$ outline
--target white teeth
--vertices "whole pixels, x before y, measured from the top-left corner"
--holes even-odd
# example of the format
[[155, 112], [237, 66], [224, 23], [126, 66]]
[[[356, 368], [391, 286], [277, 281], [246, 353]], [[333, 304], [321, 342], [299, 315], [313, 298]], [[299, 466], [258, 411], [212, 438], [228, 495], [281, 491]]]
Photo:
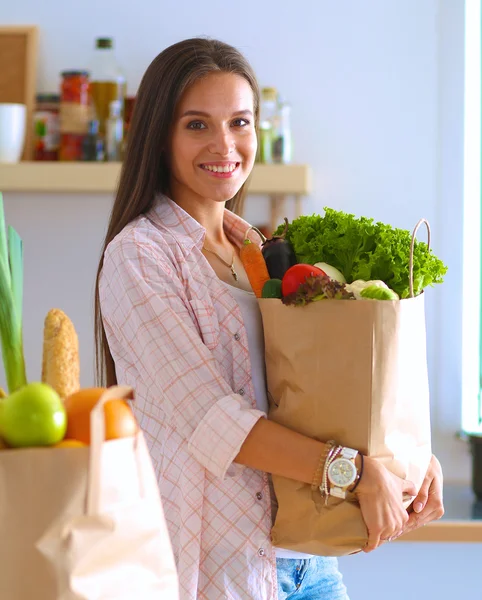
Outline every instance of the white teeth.
[[222, 172], [226, 173], [233, 172], [236, 168], [236, 164], [232, 164], [223, 166], [211, 165], [202, 165], [202, 168], [209, 171], [214, 172]]

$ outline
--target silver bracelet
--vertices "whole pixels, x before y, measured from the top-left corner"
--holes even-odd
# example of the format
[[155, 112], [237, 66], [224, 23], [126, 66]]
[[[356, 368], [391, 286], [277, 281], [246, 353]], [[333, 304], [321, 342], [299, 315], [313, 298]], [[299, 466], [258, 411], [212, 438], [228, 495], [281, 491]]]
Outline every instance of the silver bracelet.
[[322, 483], [320, 487], [320, 491], [323, 496], [325, 496], [325, 503], [327, 503], [329, 494], [328, 478], [327, 475], [329, 466], [341, 451], [343, 446], [338, 445], [332, 447], [325, 461], [322, 478]]

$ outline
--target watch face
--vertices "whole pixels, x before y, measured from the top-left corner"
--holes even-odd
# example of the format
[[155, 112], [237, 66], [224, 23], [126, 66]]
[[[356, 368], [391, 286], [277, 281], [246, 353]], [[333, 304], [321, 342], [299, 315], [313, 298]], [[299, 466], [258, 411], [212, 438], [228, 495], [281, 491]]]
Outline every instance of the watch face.
[[348, 486], [354, 482], [356, 478], [357, 472], [356, 468], [353, 462], [344, 458], [340, 458], [334, 460], [329, 467], [327, 475], [331, 483], [335, 485], [343, 488]]

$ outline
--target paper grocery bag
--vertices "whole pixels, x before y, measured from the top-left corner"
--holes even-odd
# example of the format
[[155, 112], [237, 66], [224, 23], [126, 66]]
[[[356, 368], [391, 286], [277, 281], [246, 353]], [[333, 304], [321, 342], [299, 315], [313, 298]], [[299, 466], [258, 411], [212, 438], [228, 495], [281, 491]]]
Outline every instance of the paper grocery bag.
[[[423, 293], [417, 297], [396, 301], [358, 300], [323, 300], [302, 306], [287, 306], [277, 299], [259, 299], [264, 329], [267, 379], [270, 403], [269, 418], [303, 434], [324, 441], [333, 439], [339, 444], [357, 449], [366, 455], [377, 457], [393, 472], [420, 487], [431, 459], [429, 394], [426, 353], [426, 338], [424, 298]], [[341, 556], [359, 551], [367, 542], [367, 532], [355, 497], [348, 501], [330, 497], [327, 507], [319, 492], [313, 492], [310, 485], [274, 475], [273, 482], [278, 504], [278, 510], [272, 533], [274, 546], [325, 556]]]
[[8, 600], [178, 600], [177, 574], [156, 480], [148, 450], [141, 432], [135, 437], [104, 442], [104, 404], [108, 399], [131, 396], [131, 388], [116, 385], [105, 392], [91, 414], [91, 446], [84, 448], [41, 448], [6, 450], [0, 451], [0, 599]]

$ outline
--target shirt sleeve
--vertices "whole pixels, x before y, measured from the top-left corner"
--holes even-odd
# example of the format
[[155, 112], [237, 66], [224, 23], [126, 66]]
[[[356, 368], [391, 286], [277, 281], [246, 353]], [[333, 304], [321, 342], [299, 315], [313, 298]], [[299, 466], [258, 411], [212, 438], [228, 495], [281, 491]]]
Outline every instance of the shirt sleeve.
[[188, 449], [201, 464], [216, 476], [223, 479], [247, 436], [259, 418], [266, 416], [263, 412], [252, 408], [247, 399], [233, 392], [227, 381], [222, 377], [212, 353], [204, 343], [180, 291], [182, 286], [177, 274], [167, 262], [159, 259], [148, 246], [124, 241], [106, 250], [100, 282], [100, 298], [102, 315], [107, 337], [112, 334], [123, 353], [128, 353], [128, 362], [134, 365], [139, 375], [149, 387], [151, 396], [157, 397], [165, 416], [188, 442]]

